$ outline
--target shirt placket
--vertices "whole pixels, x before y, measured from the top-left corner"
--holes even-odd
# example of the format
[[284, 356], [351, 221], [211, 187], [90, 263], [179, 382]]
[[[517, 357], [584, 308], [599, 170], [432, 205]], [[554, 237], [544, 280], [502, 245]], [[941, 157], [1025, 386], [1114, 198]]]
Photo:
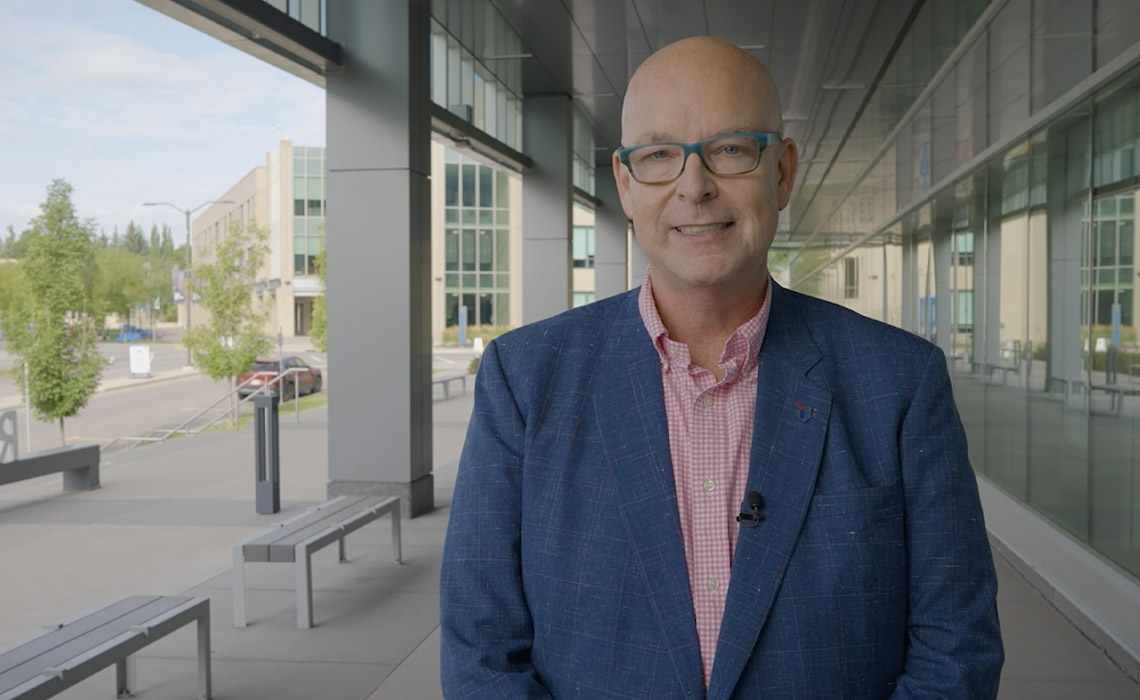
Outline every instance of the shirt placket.
[[723, 386], [715, 386], [710, 374], [694, 376], [695, 395], [689, 406], [692, 417], [693, 455], [690, 495], [693, 511], [694, 570], [692, 584], [697, 603], [706, 613], [705, 633], [708, 638], [702, 646], [705, 665], [711, 664], [720, 622], [719, 611], [723, 610], [731, 568], [725, 505], [728, 466], [724, 427], [728, 416]]

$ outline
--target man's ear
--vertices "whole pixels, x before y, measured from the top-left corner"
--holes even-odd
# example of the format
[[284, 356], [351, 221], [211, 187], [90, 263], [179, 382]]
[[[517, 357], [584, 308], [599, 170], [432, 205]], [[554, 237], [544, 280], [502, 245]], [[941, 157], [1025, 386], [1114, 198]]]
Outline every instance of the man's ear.
[[612, 157], [612, 163], [614, 182], [624, 211], [628, 219], [632, 219], [630, 196], [631, 177], [628, 169], [622, 164], [616, 150]]
[[783, 210], [789, 203], [793, 188], [798, 162], [798, 150], [792, 138], [784, 138], [781, 144], [782, 148], [781, 156], [778, 161], [778, 201], [779, 209]]

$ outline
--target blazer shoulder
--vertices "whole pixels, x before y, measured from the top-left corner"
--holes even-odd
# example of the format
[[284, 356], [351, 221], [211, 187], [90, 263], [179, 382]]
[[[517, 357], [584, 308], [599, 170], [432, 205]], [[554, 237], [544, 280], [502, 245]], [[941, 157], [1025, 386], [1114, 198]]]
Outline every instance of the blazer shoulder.
[[552, 317], [527, 324], [502, 334], [494, 341], [501, 356], [510, 357], [523, 353], [530, 356], [551, 353], [579, 346], [594, 346], [603, 339], [614, 322], [627, 318], [630, 306], [637, 314], [637, 288], [630, 291], [562, 312]]

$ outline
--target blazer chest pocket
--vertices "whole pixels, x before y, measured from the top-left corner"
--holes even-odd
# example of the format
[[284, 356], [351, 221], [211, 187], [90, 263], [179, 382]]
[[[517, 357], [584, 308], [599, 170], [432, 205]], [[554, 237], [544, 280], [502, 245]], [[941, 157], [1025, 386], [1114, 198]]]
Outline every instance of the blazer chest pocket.
[[824, 546], [832, 550], [839, 548], [854, 548], [853, 555], [882, 555], [897, 546], [901, 552], [904, 548], [904, 505], [901, 484], [890, 485], [815, 495], [806, 516], [800, 539], [800, 546]]
[[898, 589], [905, 584], [906, 556], [903, 493], [900, 484], [815, 495], [807, 513], [792, 563], [792, 576], [808, 575], [803, 587], [822, 593], [828, 590], [832, 593], [874, 590], [884, 592]]

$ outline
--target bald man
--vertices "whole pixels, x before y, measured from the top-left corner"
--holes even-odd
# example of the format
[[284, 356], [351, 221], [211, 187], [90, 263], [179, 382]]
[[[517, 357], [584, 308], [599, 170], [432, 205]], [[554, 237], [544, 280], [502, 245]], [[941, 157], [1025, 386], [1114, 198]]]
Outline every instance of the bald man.
[[996, 581], [965, 440], [940, 350], [915, 336], [776, 285], [767, 272], [767, 256], [781, 211], [790, 201], [797, 163], [796, 145], [782, 136], [778, 96], [769, 72], [744, 50], [713, 38], [690, 38], [665, 47], [643, 63], [630, 82], [623, 107], [621, 147], [612, 160], [622, 206], [650, 263], [640, 288], [503, 335], [488, 345], [480, 367], [472, 416], [455, 487], [441, 575], [441, 659], [444, 696], [455, 698], [956, 699], [994, 698], [1003, 657], [995, 605]]

